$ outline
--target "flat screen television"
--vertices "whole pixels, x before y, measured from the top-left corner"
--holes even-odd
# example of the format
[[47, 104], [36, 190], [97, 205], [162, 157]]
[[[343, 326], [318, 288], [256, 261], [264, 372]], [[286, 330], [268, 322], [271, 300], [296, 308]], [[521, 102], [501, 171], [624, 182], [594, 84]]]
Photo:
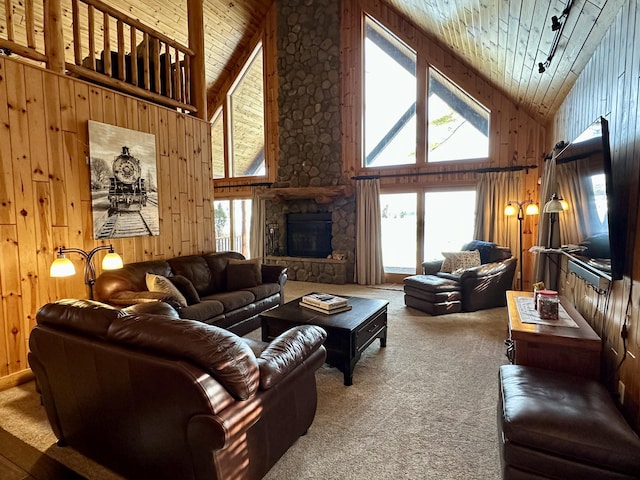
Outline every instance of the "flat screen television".
[[610, 150], [608, 123], [605, 118], [600, 117], [556, 156], [556, 182], [559, 196], [567, 202], [568, 207], [564, 212], [557, 214], [560, 227], [560, 238], [566, 252], [591, 268], [614, 280], [622, 278], [624, 268], [627, 232], [627, 216], [624, 199], [617, 197], [613, 187], [612, 166]]

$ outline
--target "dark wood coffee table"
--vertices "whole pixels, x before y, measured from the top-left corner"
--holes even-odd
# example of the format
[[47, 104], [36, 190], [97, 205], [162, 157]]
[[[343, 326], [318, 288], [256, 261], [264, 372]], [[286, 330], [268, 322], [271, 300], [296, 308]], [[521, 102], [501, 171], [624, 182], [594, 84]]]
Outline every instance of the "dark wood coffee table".
[[387, 331], [387, 311], [388, 301], [340, 295], [349, 300], [352, 309], [345, 312], [333, 314], [326, 314], [309, 310], [299, 306], [300, 297], [283, 305], [260, 314], [263, 341], [270, 341], [285, 331], [295, 326], [304, 325], [316, 325], [326, 330], [327, 338], [324, 345], [327, 351], [327, 363], [339, 369], [344, 375], [344, 385], [352, 385], [353, 370], [362, 353], [376, 338], [380, 338], [380, 344], [382, 348], [386, 347]]

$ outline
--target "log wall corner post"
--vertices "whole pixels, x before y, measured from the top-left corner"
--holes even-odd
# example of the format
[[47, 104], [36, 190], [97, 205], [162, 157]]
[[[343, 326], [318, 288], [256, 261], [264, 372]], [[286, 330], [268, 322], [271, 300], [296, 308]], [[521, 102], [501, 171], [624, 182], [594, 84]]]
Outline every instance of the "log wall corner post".
[[204, 27], [203, 4], [202, 0], [187, 0], [188, 25], [189, 33], [189, 48], [195, 53], [191, 63], [191, 103], [197, 110], [197, 117], [208, 122], [207, 113], [206, 84], [204, 52]]
[[62, 10], [60, 0], [44, 0], [45, 14], [44, 29], [45, 52], [47, 59], [47, 68], [57, 73], [64, 73], [65, 67], [65, 57], [64, 38], [62, 24]]

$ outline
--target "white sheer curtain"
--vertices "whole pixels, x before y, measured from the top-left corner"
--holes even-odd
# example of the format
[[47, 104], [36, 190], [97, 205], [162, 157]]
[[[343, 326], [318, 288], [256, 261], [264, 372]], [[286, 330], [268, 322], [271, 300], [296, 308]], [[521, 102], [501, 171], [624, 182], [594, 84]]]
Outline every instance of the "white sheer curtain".
[[384, 283], [384, 276], [381, 235], [381, 215], [379, 193], [379, 178], [362, 180], [357, 182], [357, 218], [356, 241], [356, 251], [355, 282], [362, 285], [374, 285]]
[[250, 244], [250, 252], [251, 258], [264, 258], [265, 230], [266, 217], [265, 210], [265, 201], [257, 195], [257, 188], [252, 186], [252, 206], [251, 221]]
[[492, 172], [480, 173], [476, 193], [476, 220], [474, 232], [474, 239], [494, 242], [499, 245], [511, 248], [513, 255], [517, 256], [519, 237], [518, 221], [514, 218], [504, 216], [504, 209], [510, 200], [521, 201], [526, 199], [522, 199], [524, 171], [505, 171], [503, 172]]

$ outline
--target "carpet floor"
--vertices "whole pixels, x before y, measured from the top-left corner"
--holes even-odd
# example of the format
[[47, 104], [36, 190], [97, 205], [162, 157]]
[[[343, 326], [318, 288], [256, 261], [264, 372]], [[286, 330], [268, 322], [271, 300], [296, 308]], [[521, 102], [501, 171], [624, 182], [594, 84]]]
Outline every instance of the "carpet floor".
[[[309, 432], [295, 443], [266, 476], [265, 480], [299, 479], [304, 480], [326, 479], [345, 480], [377, 479], [498, 480], [500, 476], [496, 423], [496, 405], [498, 394], [498, 367], [506, 362], [504, 340], [507, 335], [507, 308], [499, 308], [470, 313], [459, 313], [433, 317], [404, 305], [402, 291], [397, 284], [372, 287], [353, 285], [332, 285], [289, 281], [285, 290], [287, 300], [315, 291], [389, 300], [387, 348], [380, 348], [378, 340], [366, 350], [355, 368], [352, 387], [344, 387], [342, 372], [325, 364], [317, 373], [318, 411]], [[69, 448], [57, 447], [33, 382], [0, 392], [0, 427], [91, 480], [115, 480], [119, 477]], [[254, 331], [249, 335], [259, 339], [259, 331]]]

